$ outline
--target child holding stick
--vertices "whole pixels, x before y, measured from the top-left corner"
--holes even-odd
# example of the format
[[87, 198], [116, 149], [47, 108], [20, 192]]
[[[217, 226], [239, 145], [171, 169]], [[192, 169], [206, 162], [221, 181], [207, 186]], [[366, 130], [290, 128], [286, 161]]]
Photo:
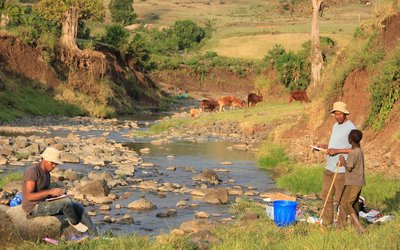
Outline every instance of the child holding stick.
[[355, 129], [350, 131], [348, 138], [349, 143], [352, 145], [352, 149], [346, 161], [344, 157], [341, 154], [339, 157], [340, 164], [345, 167], [345, 175], [344, 190], [340, 202], [340, 209], [338, 219], [338, 227], [342, 227], [345, 223], [349, 214], [356, 228], [362, 233], [366, 232], [366, 230], [361, 224], [358, 217], [358, 208], [357, 208], [359, 197], [361, 193], [362, 187], [365, 186], [364, 161], [364, 155], [362, 149], [361, 151], [360, 142], [362, 138], [362, 131]]

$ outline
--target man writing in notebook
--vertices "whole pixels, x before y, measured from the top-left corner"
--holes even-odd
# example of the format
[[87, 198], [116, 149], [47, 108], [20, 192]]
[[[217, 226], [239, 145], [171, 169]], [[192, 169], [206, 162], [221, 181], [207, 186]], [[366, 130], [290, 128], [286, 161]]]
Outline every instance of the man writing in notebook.
[[[26, 169], [23, 176], [22, 192], [23, 194], [22, 207], [27, 214], [34, 217], [41, 216], [57, 215], [62, 214], [66, 215], [69, 223], [79, 231], [84, 232], [88, 231], [89, 235], [97, 235], [97, 231], [89, 216], [81, 204], [73, 201], [68, 197], [61, 198], [66, 192], [60, 188], [50, 188], [50, 173], [58, 164], [62, 164], [60, 157], [60, 151], [53, 147], [49, 147], [41, 154], [42, 161]], [[53, 199], [59, 197], [61, 199]]]

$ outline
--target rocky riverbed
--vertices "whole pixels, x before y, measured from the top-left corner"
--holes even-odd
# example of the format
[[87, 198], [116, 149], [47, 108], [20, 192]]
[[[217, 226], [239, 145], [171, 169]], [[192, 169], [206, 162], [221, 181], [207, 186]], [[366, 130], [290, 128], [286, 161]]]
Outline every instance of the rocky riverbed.
[[[197, 226], [188, 222], [195, 219], [210, 220], [222, 223], [235, 218], [229, 211], [229, 204], [239, 197], [246, 197], [262, 203], [262, 198], [270, 196], [268, 189], [273, 187], [273, 182], [266, 172], [260, 170], [256, 167], [252, 151], [259, 138], [246, 136], [236, 129], [234, 124], [222, 134], [217, 129], [204, 132], [194, 130], [180, 131], [170, 131], [145, 138], [137, 137], [136, 131], [145, 130], [152, 121], [121, 120], [111, 119], [45, 117], [20, 120], [0, 127], [0, 171], [4, 174], [17, 171], [22, 172], [26, 166], [40, 161], [40, 154], [48, 145], [62, 150], [62, 159], [65, 163], [50, 173], [57, 186], [65, 188], [70, 196], [83, 203], [102, 232], [150, 234], [152, 235], [175, 228], [190, 230], [187, 225]], [[21, 182], [14, 182], [6, 185], [2, 191], [2, 203], [8, 204], [10, 196], [6, 195], [21, 188]], [[186, 111], [173, 116], [188, 116]]]

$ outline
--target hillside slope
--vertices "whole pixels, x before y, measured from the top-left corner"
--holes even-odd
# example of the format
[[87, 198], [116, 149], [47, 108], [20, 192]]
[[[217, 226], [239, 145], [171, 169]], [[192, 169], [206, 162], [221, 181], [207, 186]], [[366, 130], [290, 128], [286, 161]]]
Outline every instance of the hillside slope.
[[[399, 61], [400, 21], [400, 13], [387, 18], [379, 24], [362, 27], [363, 36], [352, 41], [348, 48], [340, 53], [332, 64], [326, 68], [322, 80], [323, 86], [316, 88], [310, 87], [308, 91], [312, 97], [313, 102], [305, 108], [305, 119], [301, 119], [296, 125], [291, 128], [283, 138], [276, 138], [277, 141], [285, 142], [289, 147], [288, 152], [296, 152], [314, 143], [328, 143], [330, 132], [335, 120], [329, 113], [334, 102], [340, 100], [346, 103], [350, 112], [349, 119], [354, 122], [356, 126], [364, 132], [364, 137], [362, 141], [362, 146], [366, 155], [366, 166], [369, 171], [375, 171], [387, 173], [391, 175], [399, 175], [400, 171], [400, 105], [399, 101], [400, 85], [396, 77], [389, 77], [388, 73], [395, 76], [400, 73], [398, 65]], [[324, 161], [320, 156], [305, 154], [306, 160], [317, 161]], [[387, 85], [382, 84], [387, 79]]]
[[[96, 116], [110, 116], [125, 113], [131, 113], [145, 106], [154, 108], [159, 106], [162, 95], [153, 82], [135, 66], [134, 58], [123, 58], [116, 52], [106, 48], [99, 48], [103, 52], [83, 50], [80, 54], [74, 55], [70, 61], [66, 61], [62, 51], [58, 51], [55, 61], [48, 62], [44, 53], [40, 48], [27, 45], [17, 38], [7, 34], [0, 34], [0, 66], [5, 75], [23, 78], [25, 83], [34, 86], [37, 82], [50, 97], [65, 103], [74, 105], [89, 115]], [[17, 117], [22, 114], [13, 115], [13, 107], [9, 106], [9, 117]], [[12, 86], [12, 82], [3, 86], [4, 88]]]

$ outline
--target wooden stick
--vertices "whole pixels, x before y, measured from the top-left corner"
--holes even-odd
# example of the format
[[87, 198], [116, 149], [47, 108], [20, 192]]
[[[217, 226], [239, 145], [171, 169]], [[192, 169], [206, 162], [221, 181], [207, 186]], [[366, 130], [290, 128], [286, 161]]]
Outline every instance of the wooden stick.
[[331, 192], [334, 185], [335, 180], [338, 173], [338, 170], [341, 164], [339, 163], [341, 162], [337, 162], [336, 167], [336, 171], [333, 179], [329, 190], [323, 206], [322, 210], [320, 214], [319, 220], [319, 224], [322, 224], [322, 216], [324, 212], [327, 202], [327, 201], [329, 197]]

